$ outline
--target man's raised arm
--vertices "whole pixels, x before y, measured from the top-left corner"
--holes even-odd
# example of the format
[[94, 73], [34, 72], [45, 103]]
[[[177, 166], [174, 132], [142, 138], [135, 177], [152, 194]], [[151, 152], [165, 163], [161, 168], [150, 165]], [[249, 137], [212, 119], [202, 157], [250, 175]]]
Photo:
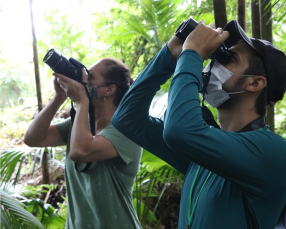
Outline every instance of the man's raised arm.
[[169, 42], [154, 58], [150, 63], [140, 74], [122, 100], [112, 119], [112, 125], [133, 141], [179, 170], [180, 172], [185, 173], [190, 162], [186, 161], [182, 158], [178, 159], [175, 152], [170, 149], [163, 140], [163, 121], [149, 115], [149, 108], [153, 98], [160, 87], [163, 84], [170, 78], [174, 71], [176, 64], [176, 58], [182, 50], [182, 42], [174, 36]]

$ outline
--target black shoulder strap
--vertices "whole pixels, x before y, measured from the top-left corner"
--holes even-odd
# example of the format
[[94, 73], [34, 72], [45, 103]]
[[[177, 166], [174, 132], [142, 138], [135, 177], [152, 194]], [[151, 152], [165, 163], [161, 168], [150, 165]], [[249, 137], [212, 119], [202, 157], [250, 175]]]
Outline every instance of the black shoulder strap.
[[211, 111], [210, 112], [209, 108], [204, 105], [203, 104], [201, 108], [202, 112], [202, 115], [203, 119], [207, 124], [216, 128], [220, 128], [218, 124], [216, 122]]

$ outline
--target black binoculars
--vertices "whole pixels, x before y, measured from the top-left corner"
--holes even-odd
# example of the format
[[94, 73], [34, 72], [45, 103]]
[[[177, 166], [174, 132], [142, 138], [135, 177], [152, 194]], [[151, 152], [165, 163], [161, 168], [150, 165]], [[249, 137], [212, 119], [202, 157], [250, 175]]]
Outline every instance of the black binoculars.
[[[175, 35], [183, 41], [185, 41], [187, 37], [195, 28], [198, 24], [195, 20], [190, 17], [187, 21], [184, 20], [180, 25], [175, 32]], [[221, 64], [225, 64], [226, 63], [230, 60], [231, 54], [228, 50], [226, 46], [223, 43], [213, 54], [215, 59], [221, 63]]]

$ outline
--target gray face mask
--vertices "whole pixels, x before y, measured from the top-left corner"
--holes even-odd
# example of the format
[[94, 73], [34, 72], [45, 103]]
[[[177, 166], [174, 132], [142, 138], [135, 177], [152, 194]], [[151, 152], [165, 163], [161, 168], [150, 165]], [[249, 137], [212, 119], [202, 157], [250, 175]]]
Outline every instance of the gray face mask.
[[[222, 89], [222, 85], [233, 75], [233, 73], [220, 64], [218, 61], [214, 60], [214, 64], [211, 70], [211, 74], [209, 83], [207, 87], [207, 94], [205, 94], [205, 99], [213, 108], [217, 107], [223, 103], [231, 97], [228, 95], [232, 93], [227, 93]], [[203, 71], [205, 72], [209, 71], [210, 66], [210, 62]]]
[[97, 86], [93, 86], [91, 83], [88, 83], [89, 94], [91, 98], [91, 100], [96, 99], [94, 98], [98, 98], [98, 87]]

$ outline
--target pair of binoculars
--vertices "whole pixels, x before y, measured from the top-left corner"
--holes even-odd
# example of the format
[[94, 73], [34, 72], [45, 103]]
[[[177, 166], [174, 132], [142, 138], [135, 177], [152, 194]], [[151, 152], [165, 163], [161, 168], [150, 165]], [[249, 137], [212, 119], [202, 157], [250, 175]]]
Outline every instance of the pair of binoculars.
[[[175, 35], [183, 41], [185, 41], [187, 37], [195, 28], [198, 24], [194, 19], [190, 18], [186, 21], [183, 21], [179, 26], [175, 32]], [[214, 55], [215, 59], [219, 61], [219, 62], [223, 64], [228, 62], [230, 60], [231, 54], [228, 50], [224, 44], [223, 44], [215, 51], [213, 55]]]

